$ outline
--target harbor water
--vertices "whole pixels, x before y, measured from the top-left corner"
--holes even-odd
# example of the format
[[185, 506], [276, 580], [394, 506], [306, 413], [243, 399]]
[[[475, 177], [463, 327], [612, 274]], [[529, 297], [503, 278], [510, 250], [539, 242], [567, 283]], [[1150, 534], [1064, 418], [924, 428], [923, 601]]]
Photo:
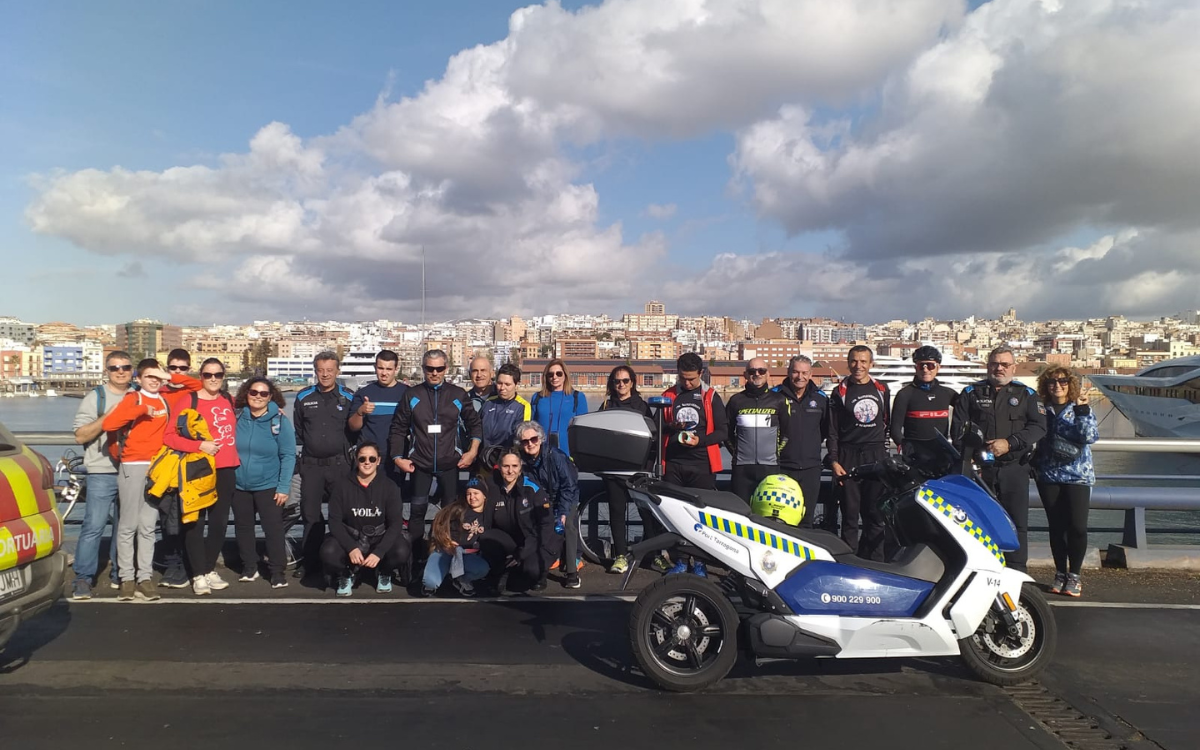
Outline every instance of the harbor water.
[[[81, 399], [61, 396], [56, 398], [0, 398], [0, 421], [11, 431], [70, 431]], [[1200, 477], [1200, 454], [1096, 452], [1094, 457], [1097, 475], [1159, 475]], [[1151, 533], [1150, 544], [1200, 544], [1200, 512], [1147, 511], [1147, 525], [1150, 529], [1161, 528], [1194, 530], [1199, 533], [1160, 534]], [[1095, 404], [1102, 438], [1130, 438], [1136, 436], [1129, 421], [1107, 402]], [[1120, 511], [1095, 511], [1091, 513], [1089, 525], [1094, 529], [1121, 528], [1124, 514]], [[1093, 532], [1091, 546], [1102, 546], [1120, 541], [1120, 534]], [[36, 449], [52, 461], [56, 461], [65, 450], [75, 446], [40, 446]], [[1045, 527], [1045, 516], [1038, 507], [1031, 511], [1031, 525]], [[587, 398], [590, 409], [598, 408], [601, 399], [600, 394], [590, 393]], [[1125, 485], [1158, 485], [1162, 482], [1138, 482], [1123, 480], [1115, 483]], [[1200, 486], [1200, 480], [1171, 482], [1173, 486]], [[1044, 540], [1044, 534], [1031, 533], [1032, 540]], [[287, 413], [291, 414], [291, 400], [295, 394], [289, 394]], [[729, 465], [727, 453], [725, 465]]]

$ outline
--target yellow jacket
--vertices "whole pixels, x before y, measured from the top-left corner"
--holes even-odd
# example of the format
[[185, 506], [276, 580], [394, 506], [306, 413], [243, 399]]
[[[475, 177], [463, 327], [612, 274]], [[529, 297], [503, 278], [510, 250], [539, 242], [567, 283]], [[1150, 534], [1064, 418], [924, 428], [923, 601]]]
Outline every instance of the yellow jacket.
[[[214, 457], [202, 452], [186, 453], [168, 448], [164, 444], [152, 460], [148, 475], [147, 494], [160, 498], [168, 492], [177, 491], [181, 505], [181, 523], [190, 523], [198, 520], [200, 510], [216, 503], [216, 471]], [[195, 440], [207, 441], [213, 439], [203, 418], [195, 409], [184, 409], [178, 416], [179, 421], [178, 429], [179, 435]]]

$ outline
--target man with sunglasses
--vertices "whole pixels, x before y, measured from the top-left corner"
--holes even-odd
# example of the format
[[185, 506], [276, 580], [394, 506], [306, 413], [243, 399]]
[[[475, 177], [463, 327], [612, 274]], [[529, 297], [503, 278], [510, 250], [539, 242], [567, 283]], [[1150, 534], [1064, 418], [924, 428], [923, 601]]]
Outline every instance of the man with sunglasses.
[[898, 391], [893, 402], [890, 429], [892, 439], [901, 449], [902, 453], [909, 454], [912, 450], [906, 449], [905, 440], [930, 440], [938, 434], [948, 435], [951, 403], [957, 396], [953, 389], [938, 383], [937, 378], [942, 356], [937, 348], [926, 345], [918, 348], [913, 352], [914, 380]]
[[980, 473], [984, 481], [991, 487], [1017, 529], [1019, 549], [1006, 554], [1006, 565], [1018, 570], [1025, 571], [1028, 557], [1029, 464], [1036, 442], [1045, 436], [1047, 429], [1045, 408], [1034, 389], [1014, 381], [1016, 363], [1013, 350], [1005, 345], [991, 351], [987, 362], [988, 378], [965, 387], [954, 403], [951, 431], [955, 444], [961, 451], [963, 431], [972, 425], [982, 430], [988, 451], [994, 456], [994, 461], [984, 463]]
[[[457, 497], [459, 470], [471, 467], [477, 457], [482, 439], [480, 416], [472, 406], [465, 389], [446, 381], [448, 358], [444, 351], [435, 349], [425, 353], [422, 361], [425, 381], [408, 389], [390, 424], [389, 453], [395, 466], [401, 471], [411, 476], [411, 501], [408, 527], [415, 559], [423, 560], [426, 554], [422, 543], [433, 480], [437, 479], [439, 505], [443, 508]], [[464, 452], [460, 449], [459, 436], [460, 424], [465, 432], [470, 447]]]
[[727, 406], [729, 437], [727, 444], [732, 460], [730, 490], [749, 502], [755, 489], [764, 478], [780, 471], [779, 455], [788, 435], [790, 410], [789, 403], [783, 395], [769, 388], [768, 379], [769, 372], [766, 361], [761, 358], [753, 358], [746, 364], [744, 389], [731, 397]]
[[119, 514], [117, 500], [118, 495], [117, 466], [108, 449], [110, 435], [103, 430], [103, 422], [106, 415], [117, 407], [129, 389], [133, 375], [133, 364], [130, 355], [123, 351], [112, 351], [106, 357], [107, 382], [84, 395], [74, 419], [75, 443], [84, 446], [84, 465], [87, 469], [85, 514], [78, 539], [74, 562], [75, 579], [71, 598], [79, 600], [90, 599], [98, 570], [101, 539], [111, 512], [113, 533], [110, 543], [111, 579], [113, 589], [119, 586], [117, 566], [113, 553]]
[[313, 364], [316, 384], [302, 390], [297, 394], [293, 409], [293, 422], [297, 443], [301, 445], [300, 464], [301, 488], [300, 501], [304, 532], [302, 547], [304, 568], [297, 567], [293, 576], [314, 578], [322, 572], [319, 554], [325, 535], [325, 522], [322, 508], [328, 501], [333, 488], [350, 470], [349, 453], [351, 446], [351, 434], [348, 423], [354, 394], [336, 381], [341, 368], [337, 355], [329, 350], [316, 355]]

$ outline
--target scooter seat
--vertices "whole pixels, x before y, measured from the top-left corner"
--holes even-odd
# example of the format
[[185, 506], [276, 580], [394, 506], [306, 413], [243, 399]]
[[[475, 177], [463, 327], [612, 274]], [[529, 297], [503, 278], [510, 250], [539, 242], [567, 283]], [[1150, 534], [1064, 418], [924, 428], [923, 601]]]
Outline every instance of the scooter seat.
[[778, 533], [816, 547], [823, 548], [835, 557], [845, 554], [851, 554], [852, 550], [841, 538], [836, 535], [824, 530], [802, 528], [790, 525], [774, 518], [752, 515], [751, 519], [754, 523], [773, 530]]
[[710, 507], [720, 510], [744, 515], [748, 515], [750, 511], [748, 504], [739, 496], [729, 492], [691, 488], [657, 480], [648, 489], [652, 492], [687, 501], [699, 507]]
[[892, 562], [880, 562], [862, 559], [851, 553], [834, 556], [838, 563], [860, 568], [884, 572], [933, 583], [939, 582], [946, 571], [942, 561], [932, 548], [922, 543], [917, 543], [903, 549]]

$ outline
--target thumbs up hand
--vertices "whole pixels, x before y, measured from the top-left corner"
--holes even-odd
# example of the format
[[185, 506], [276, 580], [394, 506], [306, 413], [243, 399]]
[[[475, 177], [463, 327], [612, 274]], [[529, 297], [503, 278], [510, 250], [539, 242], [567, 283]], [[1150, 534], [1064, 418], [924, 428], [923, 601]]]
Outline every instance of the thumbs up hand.
[[368, 397], [364, 397], [362, 406], [360, 406], [358, 412], [360, 416], [372, 414], [375, 409], [375, 404], [371, 402]]

